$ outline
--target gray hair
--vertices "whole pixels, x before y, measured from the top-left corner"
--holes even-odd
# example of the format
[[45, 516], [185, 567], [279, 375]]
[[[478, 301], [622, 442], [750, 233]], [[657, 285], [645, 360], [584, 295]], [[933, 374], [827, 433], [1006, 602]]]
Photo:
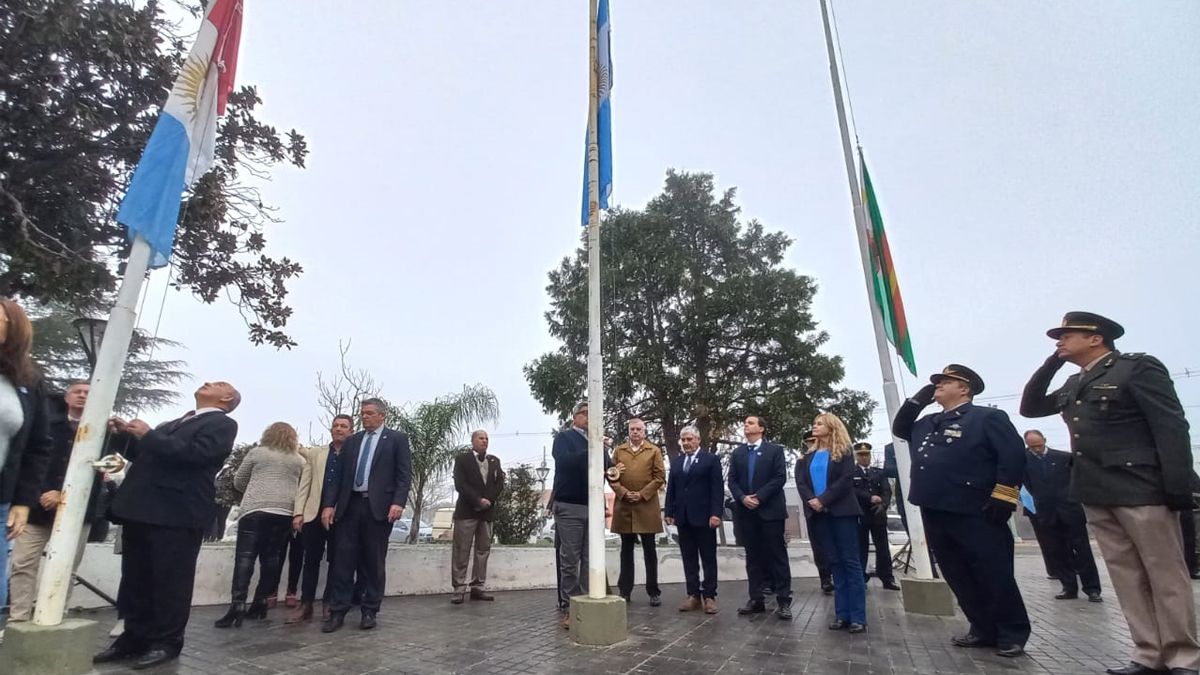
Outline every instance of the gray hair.
[[695, 436], [699, 439], [702, 437], [698, 429], [695, 425], [688, 425], [681, 429], [679, 433], [680, 437], [685, 434], [691, 434]]

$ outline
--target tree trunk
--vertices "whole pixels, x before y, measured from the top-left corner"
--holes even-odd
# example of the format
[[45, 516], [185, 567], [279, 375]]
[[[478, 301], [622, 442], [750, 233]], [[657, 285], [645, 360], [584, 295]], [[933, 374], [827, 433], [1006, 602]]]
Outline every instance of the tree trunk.
[[414, 544], [418, 543], [420, 527], [420, 517], [422, 513], [424, 504], [424, 491], [426, 479], [422, 477], [415, 482], [415, 488], [411, 493], [413, 507], [411, 524], [408, 539], [408, 544]]

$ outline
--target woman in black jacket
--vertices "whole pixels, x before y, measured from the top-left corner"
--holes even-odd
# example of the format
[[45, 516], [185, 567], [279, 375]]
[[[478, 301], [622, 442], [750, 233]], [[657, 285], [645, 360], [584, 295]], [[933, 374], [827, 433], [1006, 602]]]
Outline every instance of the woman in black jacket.
[[852, 633], [861, 633], [866, 629], [865, 584], [860, 558], [858, 535], [858, 521], [862, 512], [852, 488], [854, 463], [849, 436], [844, 423], [832, 413], [822, 413], [815, 418], [808, 452], [796, 465], [795, 473], [796, 483], [811, 530], [810, 535], [827, 554], [833, 575], [836, 619], [828, 626], [832, 630], [848, 629]]
[[[11, 541], [22, 533], [27, 523], [31, 507], [37, 506], [42, 482], [50, 459], [51, 440], [49, 434], [46, 395], [37, 369], [31, 358], [32, 328], [29, 319], [19, 305], [8, 299], [0, 298], [0, 468], [0, 518], [6, 525], [6, 539]], [[0, 541], [0, 607], [7, 604], [8, 582], [8, 544]]]

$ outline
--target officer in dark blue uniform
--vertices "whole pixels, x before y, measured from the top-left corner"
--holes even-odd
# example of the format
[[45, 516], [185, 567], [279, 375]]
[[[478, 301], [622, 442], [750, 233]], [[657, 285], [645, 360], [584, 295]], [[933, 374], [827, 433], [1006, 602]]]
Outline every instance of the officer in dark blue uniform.
[[[1014, 542], [1007, 522], [1015, 510], [1025, 463], [1024, 443], [1006, 414], [1001, 410], [973, 405], [972, 398], [984, 390], [982, 378], [966, 366], [952, 364], [930, 378], [932, 382], [903, 404], [893, 423], [893, 435], [909, 440], [912, 463], [909, 502], [919, 507], [932, 553], [971, 626], [969, 632], [952, 640], [959, 647], [996, 647], [999, 656], [1019, 657], [1030, 634], [1030, 621], [1014, 577]], [[917, 419], [918, 414], [933, 401], [939, 402], [944, 411]]]

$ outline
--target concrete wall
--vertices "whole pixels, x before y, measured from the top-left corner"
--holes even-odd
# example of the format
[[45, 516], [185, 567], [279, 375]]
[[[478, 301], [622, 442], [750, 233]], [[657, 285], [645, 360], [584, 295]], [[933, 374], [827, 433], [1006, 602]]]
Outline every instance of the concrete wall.
[[[387, 559], [387, 595], [415, 595], [449, 593], [450, 546], [434, 544], [414, 545], [392, 544]], [[494, 546], [489, 560], [488, 587], [492, 590], [552, 589], [555, 585], [554, 551], [552, 547], [520, 547]], [[193, 605], [215, 605], [229, 602], [234, 550], [232, 542], [203, 545], [198, 563]], [[114, 553], [112, 544], [89, 544], [77, 574], [111, 595], [116, 596], [120, 578], [120, 557]], [[743, 549], [731, 546], [718, 547], [718, 575], [721, 582], [742, 581], [746, 579]], [[684, 581], [678, 546], [659, 545], [659, 583], [680, 583]], [[794, 542], [788, 547], [793, 577], [813, 577], [817, 574], [807, 542]], [[69, 607], [102, 607], [106, 602], [82, 586], [76, 586], [69, 601]], [[619, 550], [611, 548], [607, 550], [607, 567], [611, 584], [615, 587], [619, 563]], [[640, 551], [635, 557], [636, 583], [643, 583], [643, 573]]]

